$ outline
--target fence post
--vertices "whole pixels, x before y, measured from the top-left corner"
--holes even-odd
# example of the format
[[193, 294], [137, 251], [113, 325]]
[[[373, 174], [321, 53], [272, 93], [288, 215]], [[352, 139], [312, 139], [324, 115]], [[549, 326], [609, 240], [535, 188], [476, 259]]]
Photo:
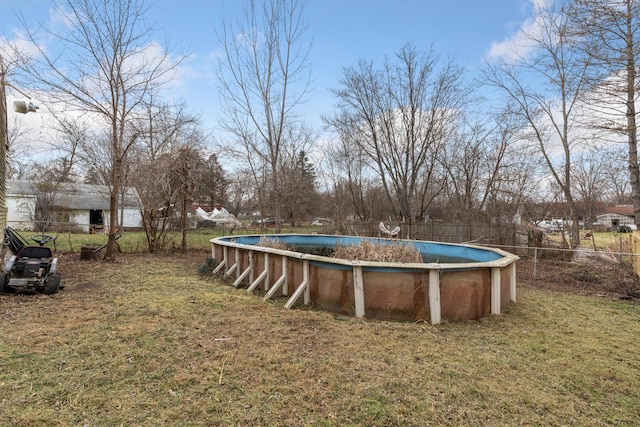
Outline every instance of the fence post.
[[622, 256], [623, 250], [623, 244], [622, 237], [620, 237], [619, 240], [619, 263], [622, 264], [623, 260]]

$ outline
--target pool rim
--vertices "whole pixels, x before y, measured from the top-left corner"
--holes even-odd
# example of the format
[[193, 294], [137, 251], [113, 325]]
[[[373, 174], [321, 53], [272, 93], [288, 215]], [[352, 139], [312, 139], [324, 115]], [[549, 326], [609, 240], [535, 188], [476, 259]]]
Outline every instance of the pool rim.
[[[379, 268], [405, 270], [464, 270], [495, 267], [504, 268], [519, 260], [519, 256], [498, 248], [462, 243], [455, 243], [420, 240], [395, 239], [361, 236], [295, 233], [288, 233], [284, 234], [254, 234], [221, 236], [211, 239], [209, 243], [241, 249], [259, 248], [257, 250], [297, 259], [354, 267], [355, 266], [371, 269]], [[501, 255], [499, 259], [491, 261], [482, 261], [459, 263], [409, 263], [374, 261], [351, 260], [311, 254], [284, 249], [271, 248], [254, 244], [237, 243], [236, 238], [277, 237], [292, 236], [340, 238], [345, 237], [356, 239], [377, 240], [383, 240], [387, 242], [400, 242], [409, 244], [417, 242], [422, 242], [445, 246], [461, 247], [491, 252]]]

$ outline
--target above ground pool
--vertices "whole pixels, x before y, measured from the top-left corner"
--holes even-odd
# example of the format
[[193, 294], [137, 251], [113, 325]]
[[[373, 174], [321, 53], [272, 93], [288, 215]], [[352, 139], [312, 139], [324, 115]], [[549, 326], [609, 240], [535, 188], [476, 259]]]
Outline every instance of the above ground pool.
[[[516, 298], [516, 266], [517, 256], [498, 249], [470, 245], [346, 236], [324, 235], [283, 234], [279, 235], [263, 235], [229, 236], [212, 239], [212, 256], [219, 263], [213, 272], [231, 277], [235, 287], [244, 286], [249, 292], [261, 292], [264, 298], [287, 297], [285, 308], [291, 308], [298, 304], [312, 304], [318, 308], [342, 314], [373, 319], [404, 321], [430, 321], [433, 325], [445, 321], [476, 320], [489, 315], [502, 313]], [[424, 260], [420, 263], [395, 263], [349, 260], [328, 256], [339, 246], [357, 245], [364, 239], [380, 244], [414, 244]], [[285, 250], [258, 246], [263, 237], [287, 246]]]

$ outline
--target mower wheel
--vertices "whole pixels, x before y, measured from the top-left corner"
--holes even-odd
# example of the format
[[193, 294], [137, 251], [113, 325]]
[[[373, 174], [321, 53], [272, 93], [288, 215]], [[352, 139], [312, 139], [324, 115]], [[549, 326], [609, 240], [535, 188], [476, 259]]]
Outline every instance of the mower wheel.
[[61, 279], [60, 275], [57, 273], [49, 273], [45, 278], [44, 284], [44, 288], [43, 293], [47, 295], [55, 294], [59, 291]]
[[9, 280], [9, 276], [8, 274], [4, 272], [0, 272], [0, 293], [4, 293], [9, 291], [7, 290], [9, 290], [6, 285], [8, 284]]

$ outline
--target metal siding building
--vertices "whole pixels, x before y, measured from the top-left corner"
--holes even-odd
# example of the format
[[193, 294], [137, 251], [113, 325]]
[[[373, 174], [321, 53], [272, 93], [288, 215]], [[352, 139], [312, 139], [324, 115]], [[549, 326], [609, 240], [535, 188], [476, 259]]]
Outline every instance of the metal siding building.
[[[51, 192], [54, 208], [68, 211], [68, 222], [75, 225], [85, 232], [89, 232], [93, 226], [109, 226], [109, 186], [72, 183], [62, 183]], [[34, 229], [33, 219], [35, 215], [35, 208], [38, 197], [42, 195], [42, 184], [36, 181], [21, 181], [9, 180], [7, 194], [7, 225], [18, 229]], [[139, 197], [135, 188], [127, 188], [124, 193], [120, 195], [120, 206], [118, 214], [122, 216], [122, 225], [126, 228], [137, 228], [142, 226]]]

